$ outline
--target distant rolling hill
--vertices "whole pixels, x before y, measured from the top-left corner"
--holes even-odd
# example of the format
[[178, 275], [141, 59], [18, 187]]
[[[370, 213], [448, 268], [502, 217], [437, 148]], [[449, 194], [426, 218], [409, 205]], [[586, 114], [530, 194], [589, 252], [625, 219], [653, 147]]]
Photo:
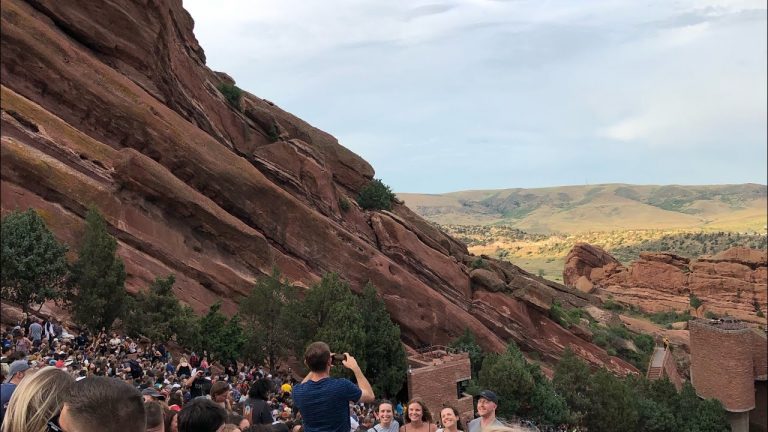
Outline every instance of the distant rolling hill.
[[757, 184], [687, 186], [671, 185], [662, 186], [650, 185], [603, 184], [595, 185], [554, 187], [549, 188], [466, 191], [438, 194], [397, 193], [398, 197], [417, 213], [441, 225], [478, 225], [501, 224], [508, 225], [530, 233], [578, 233], [582, 232], [663, 229], [690, 229], [764, 232], [768, 219], [768, 187]]

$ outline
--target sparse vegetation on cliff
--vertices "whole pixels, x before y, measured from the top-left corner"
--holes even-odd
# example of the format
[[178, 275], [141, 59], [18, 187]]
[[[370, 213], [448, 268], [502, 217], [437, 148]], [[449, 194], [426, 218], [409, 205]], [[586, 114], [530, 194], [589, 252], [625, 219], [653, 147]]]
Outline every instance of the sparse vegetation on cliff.
[[241, 110], [241, 99], [243, 91], [240, 88], [233, 84], [222, 83], [217, 86], [218, 89], [232, 107], [239, 111]]

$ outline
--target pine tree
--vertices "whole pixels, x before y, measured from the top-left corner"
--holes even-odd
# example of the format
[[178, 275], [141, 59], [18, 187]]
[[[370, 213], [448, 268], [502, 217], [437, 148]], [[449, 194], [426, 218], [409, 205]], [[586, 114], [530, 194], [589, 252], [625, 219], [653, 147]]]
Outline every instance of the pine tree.
[[499, 403], [496, 413], [503, 418], [508, 418], [515, 415], [524, 410], [529, 403], [535, 387], [536, 383], [520, 350], [514, 343], [510, 343], [506, 351], [500, 354], [487, 354], [483, 362], [478, 380], [481, 387], [493, 390], [499, 395]]
[[139, 293], [132, 300], [129, 296], [124, 322], [126, 333], [134, 337], [144, 336], [152, 340], [161, 341], [166, 341], [179, 332], [187, 323], [182, 320], [183, 314], [183, 307], [172, 291], [175, 280], [173, 274], [163, 278], [157, 277], [147, 290]]
[[63, 299], [66, 295], [66, 279], [68, 267], [65, 257], [68, 248], [56, 240], [36, 211], [29, 209], [24, 212], [15, 211], [2, 218], [0, 227], [1, 243], [1, 291], [3, 300], [18, 304], [26, 314], [34, 305], [38, 305], [38, 311], [46, 301]]
[[586, 418], [586, 423], [589, 431], [602, 432], [611, 432], [619, 430], [629, 431], [636, 430], [638, 421], [638, 414], [635, 402], [635, 395], [626, 382], [616, 377], [606, 370], [602, 369], [593, 374], [587, 396], [590, 403]]
[[589, 401], [587, 397], [587, 391], [590, 380], [590, 370], [588, 365], [576, 356], [570, 348], [567, 348], [555, 368], [552, 383], [555, 390], [565, 398], [574, 416], [574, 421], [578, 423], [588, 410], [589, 406]]
[[363, 325], [365, 337], [365, 374], [370, 380], [375, 394], [379, 397], [394, 397], [401, 389], [405, 378], [407, 361], [404, 349], [400, 339], [400, 331], [399, 326], [393, 323], [383, 301], [378, 297], [376, 289], [370, 281], [365, 287], [359, 301], [359, 309], [364, 320]]
[[200, 351], [207, 351], [209, 363], [215, 360], [232, 360], [240, 358], [245, 340], [238, 316], [235, 315], [228, 319], [220, 310], [222, 303], [218, 301], [210, 306], [208, 313], [200, 319], [197, 324], [198, 337], [192, 347]]
[[247, 297], [242, 300], [239, 306], [239, 313], [246, 330], [245, 352], [249, 359], [259, 364], [266, 360], [270, 370], [274, 370], [277, 365], [278, 360], [287, 356], [289, 349], [292, 333], [285, 317], [286, 309], [291, 307], [296, 301], [296, 291], [287, 281], [282, 281], [279, 271], [275, 268], [272, 275], [260, 278]]
[[96, 332], [102, 328], [109, 330], [115, 320], [123, 314], [127, 296], [124, 288], [125, 272], [122, 260], [116, 256], [117, 241], [107, 231], [106, 223], [100, 213], [94, 207], [87, 212], [84, 239], [78, 259], [72, 270], [72, 281], [77, 289], [71, 300], [71, 310], [75, 321]]
[[[338, 275], [334, 273], [324, 274], [320, 282], [308, 290], [303, 301], [297, 302], [286, 309], [285, 319], [291, 324], [290, 330], [294, 337], [294, 353], [297, 358], [303, 358], [304, 350], [308, 344], [314, 341], [322, 341], [328, 344], [332, 351], [338, 353], [346, 352], [355, 357], [362, 370], [366, 370], [364, 321], [360, 311], [357, 299], [350, 289], [348, 283], [340, 279]], [[333, 375], [347, 374], [342, 367], [335, 367], [331, 370]]]
[[471, 374], [473, 379], [477, 379], [485, 356], [484, 352], [477, 342], [475, 336], [469, 328], [465, 328], [464, 333], [460, 336], [452, 341], [449, 346], [463, 352], [467, 352], [469, 355], [471, 366]]

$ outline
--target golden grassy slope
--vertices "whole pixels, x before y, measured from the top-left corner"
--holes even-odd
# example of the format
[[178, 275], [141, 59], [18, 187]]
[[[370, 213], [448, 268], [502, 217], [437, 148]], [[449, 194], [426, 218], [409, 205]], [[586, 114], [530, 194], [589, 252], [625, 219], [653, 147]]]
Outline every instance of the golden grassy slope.
[[482, 225], [502, 223], [533, 233], [569, 233], [645, 229], [693, 229], [762, 232], [768, 221], [766, 185], [667, 186], [608, 184], [604, 185], [572, 186], [533, 189], [510, 189], [490, 191], [464, 191], [437, 195], [415, 194], [397, 194], [407, 205], [421, 215], [440, 224]]

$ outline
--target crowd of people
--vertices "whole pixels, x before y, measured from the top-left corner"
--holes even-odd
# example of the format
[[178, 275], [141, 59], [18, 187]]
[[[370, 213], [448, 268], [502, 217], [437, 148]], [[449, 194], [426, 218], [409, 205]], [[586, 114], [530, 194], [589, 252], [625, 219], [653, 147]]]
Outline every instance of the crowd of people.
[[[308, 347], [303, 360], [310, 372], [299, 382], [290, 369], [269, 371], [259, 365], [246, 365], [233, 361], [212, 365], [207, 352], [184, 352], [175, 358], [163, 343], [139, 340], [103, 331], [93, 337], [86, 332], [68, 333], [59, 322], [30, 319], [2, 333], [2, 432], [89, 432], [94, 431], [155, 432], [456, 432], [465, 430], [456, 408], [445, 406], [435, 420], [422, 400], [416, 399], [404, 404], [387, 400], [376, 400], [371, 386], [351, 354], [333, 354], [326, 343], [316, 342]], [[479, 396], [477, 407], [478, 417], [467, 424], [468, 432], [486, 432], [505, 427], [494, 417], [498, 399], [494, 392], [485, 389]], [[342, 365], [354, 374], [356, 382], [329, 376], [333, 364]]]

